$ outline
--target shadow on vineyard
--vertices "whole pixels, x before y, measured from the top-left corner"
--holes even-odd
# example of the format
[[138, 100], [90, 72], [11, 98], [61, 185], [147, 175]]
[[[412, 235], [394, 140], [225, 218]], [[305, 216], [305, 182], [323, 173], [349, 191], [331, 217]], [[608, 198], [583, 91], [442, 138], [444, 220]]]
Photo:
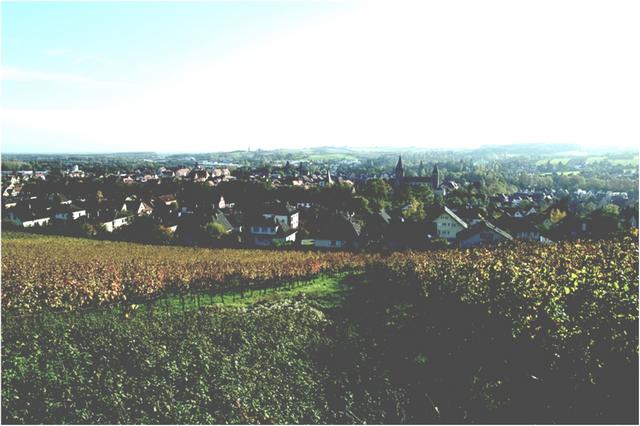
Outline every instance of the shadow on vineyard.
[[421, 298], [418, 288], [394, 286], [370, 275], [367, 282], [356, 288], [347, 302], [349, 308], [338, 313], [331, 328], [332, 346], [323, 356], [334, 373], [334, 389], [327, 394], [333, 396], [334, 411], [346, 413], [343, 421], [378, 423], [638, 423], [638, 362], [637, 353], [630, 358], [612, 349], [599, 371], [590, 371], [569, 353], [553, 353], [525, 338], [513, 338], [511, 321], [488, 313], [486, 308], [462, 303], [457, 298], [444, 295]]

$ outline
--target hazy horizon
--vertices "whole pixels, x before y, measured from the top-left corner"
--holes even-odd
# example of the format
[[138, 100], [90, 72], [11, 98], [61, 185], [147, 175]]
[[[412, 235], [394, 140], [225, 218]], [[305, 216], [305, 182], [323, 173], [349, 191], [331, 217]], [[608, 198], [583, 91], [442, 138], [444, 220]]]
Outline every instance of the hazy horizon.
[[[505, 152], [515, 149], [531, 148], [532, 154], [553, 155], [559, 153], [570, 156], [587, 156], [591, 154], [607, 153], [612, 154], [629, 153], [640, 154], [640, 148], [624, 147], [596, 147], [568, 146], [568, 144], [550, 144], [508, 144], [494, 145], [490, 144], [468, 148], [434, 148], [410, 146], [382, 146], [370, 147], [326, 146], [291, 148], [252, 149], [251, 152], [261, 151], [265, 152], [284, 151], [310, 151], [315, 152], [323, 150], [340, 152], [369, 153], [379, 152], [386, 153], [431, 152], [469, 152], [494, 149]], [[168, 155], [192, 155], [249, 152], [248, 150], [236, 149], [229, 150], [195, 151], [163, 151], [159, 150], [153, 151], [136, 150], [114, 151], [37, 151], [31, 152], [9, 151], [1, 151], [1, 155], [124, 155], [145, 154]], [[536, 148], [545, 148], [545, 152], [535, 152]]]
[[377, 146], [424, 149], [473, 149], [481, 146], [544, 143], [578, 144], [587, 149], [636, 149], [640, 136], [637, 119], [640, 115], [640, 63], [634, 54], [640, 34], [636, 21], [638, 3], [623, 2], [563, 1], [512, 2], [504, 1], [392, 2], [222, 2], [168, 3], [164, 2], [58, 3], [2, 2], [1, 153], [101, 153], [128, 152], [193, 153], [334, 146], [358, 149]]

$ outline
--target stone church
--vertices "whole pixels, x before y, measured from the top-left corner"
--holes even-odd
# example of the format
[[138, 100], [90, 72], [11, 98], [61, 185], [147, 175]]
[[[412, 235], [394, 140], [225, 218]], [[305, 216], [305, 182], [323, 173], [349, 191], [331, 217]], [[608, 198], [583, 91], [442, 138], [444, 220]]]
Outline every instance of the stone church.
[[399, 156], [395, 171], [395, 185], [398, 186], [404, 185], [419, 186], [430, 186], [435, 194], [445, 196], [445, 190], [440, 179], [440, 174], [437, 165], [434, 165], [431, 176], [405, 176], [404, 167], [401, 156]]

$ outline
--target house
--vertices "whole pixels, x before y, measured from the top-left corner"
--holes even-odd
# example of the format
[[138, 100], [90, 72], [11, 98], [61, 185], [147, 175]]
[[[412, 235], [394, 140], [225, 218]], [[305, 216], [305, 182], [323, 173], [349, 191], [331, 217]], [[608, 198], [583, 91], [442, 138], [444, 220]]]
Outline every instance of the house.
[[85, 209], [72, 204], [61, 204], [56, 210], [54, 215], [55, 219], [66, 221], [72, 221], [76, 220], [81, 217], [88, 215]]
[[464, 208], [462, 208], [454, 212], [457, 216], [463, 220], [468, 226], [471, 226], [481, 222], [485, 218], [489, 216], [487, 210], [483, 208], [477, 207], [473, 207], [469, 205]]
[[4, 200], [3, 201], [3, 208], [5, 209], [9, 209], [14, 207], [17, 205], [17, 201], [15, 198], [11, 197]]
[[567, 215], [558, 222], [552, 225], [549, 234], [553, 240], [571, 240], [583, 237], [590, 231], [588, 228], [588, 221], [572, 213], [567, 213]]
[[13, 207], [7, 211], [7, 219], [17, 225], [25, 228], [37, 226], [44, 226], [49, 224], [51, 218], [49, 212], [45, 209], [32, 209], [26, 206]]
[[392, 219], [390, 215], [383, 209], [377, 213], [375, 213], [366, 218], [366, 223], [363, 231], [365, 239], [370, 243], [382, 243], [384, 240], [390, 227]]
[[165, 170], [161, 170], [158, 174], [161, 178], [172, 178], [176, 176], [176, 174], [173, 170], [167, 169], [163, 169]]
[[250, 238], [253, 245], [265, 247], [290, 243], [291, 244], [295, 242], [297, 230], [290, 227], [285, 223], [281, 223], [273, 216], [268, 218], [263, 216], [255, 219], [250, 222], [249, 229]]
[[544, 243], [551, 243], [552, 241], [540, 228], [532, 223], [531, 220], [523, 219], [517, 220], [511, 219], [507, 227], [510, 231], [512, 236], [517, 239], [528, 241]]
[[330, 217], [322, 224], [314, 241], [314, 247], [319, 248], [332, 249], [336, 248], [357, 247], [361, 232], [361, 226], [350, 217], [346, 215], [343, 214]]
[[120, 210], [128, 212], [138, 216], [149, 215], [153, 212], [153, 208], [145, 202], [138, 200], [126, 200], [123, 204]]
[[454, 241], [457, 237], [458, 233], [464, 230], [468, 229], [468, 225], [450, 209], [448, 207], [444, 206], [439, 212], [432, 222], [434, 223], [437, 237], [451, 241]]
[[67, 176], [75, 178], [82, 178], [85, 176], [85, 172], [80, 169], [78, 165], [74, 165], [72, 169], [66, 171]]
[[164, 205], [169, 206], [173, 205], [177, 205], [177, 200], [174, 194], [168, 194], [166, 195], [161, 195], [157, 197]]
[[191, 170], [188, 168], [180, 168], [175, 171], [175, 177], [180, 177], [184, 178], [184, 177], [188, 176]]
[[481, 246], [494, 245], [506, 241], [511, 241], [514, 239], [510, 234], [487, 221], [481, 221], [481, 222], [469, 228], [462, 231], [458, 234], [458, 243], [461, 248], [467, 248]]
[[227, 206], [227, 204], [223, 196], [221, 194], [218, 199], [216, 196], [217, 200], [218, 201], [214, 201], [213, 204], [214, 209], [225, 209]]
[[263, 209], [261, 215], [266, 219], [274, 218], [279, 223], [286, 226], [291, 229], [297, 229], [299, 225], [299, 211], [297, 208], [285, 203], [276, 202], [276, 203], [267, 204]]
[[14, 184], [12, 183], [3, 191], [2, 196], [9, 197], [16, 197], [21, 193], [22, 189], [22, 185]]
[[193, 169], [187, 176], [187, 177], [195, 182], [202, 182], [206, 181], [209, 177], [209, 172], [204, 169]]
[[9, 197], [14, 195], [14, 186], [12, 183], [5, 188], [3, 189], [2, 194], [3, 197]]
[[[102, 218], [98, 223], [103, 226], [107, 232], [112, 232], [116, 229], [129, 224], [132, 222], [133, 216], [126, 212], [122, 211], [114, 211], [110, 215], [102, 214]], [[106, 217], [109, 220], [105, 220]]]
[[48, 201], [62, 205], [71, 205], [72, 203], [73, 202], [69, 199], [63, 194], [57, 193], [53, 193], [55, 194], [50, 194], [47, 198]]

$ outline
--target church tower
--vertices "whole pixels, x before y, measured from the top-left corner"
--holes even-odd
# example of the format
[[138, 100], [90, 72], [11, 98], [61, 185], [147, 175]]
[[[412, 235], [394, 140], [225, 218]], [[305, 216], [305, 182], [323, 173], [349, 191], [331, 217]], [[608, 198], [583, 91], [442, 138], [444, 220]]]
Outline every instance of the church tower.
[[403, 183], [404, 177], [404, 168], [401, 157], [400, 155], [395, 169], [395, 176], [396, 184], [399, 185]]
[[425, 174], [425, 169], [423, 161], [421, 160], [419, 164], [417, 175], [420, 176], [424, 176]]
[[440, 186], [440, 180], [439, 171], [436, 163], [433, 169], [431, 179], [432, 188], [435, 192]]

